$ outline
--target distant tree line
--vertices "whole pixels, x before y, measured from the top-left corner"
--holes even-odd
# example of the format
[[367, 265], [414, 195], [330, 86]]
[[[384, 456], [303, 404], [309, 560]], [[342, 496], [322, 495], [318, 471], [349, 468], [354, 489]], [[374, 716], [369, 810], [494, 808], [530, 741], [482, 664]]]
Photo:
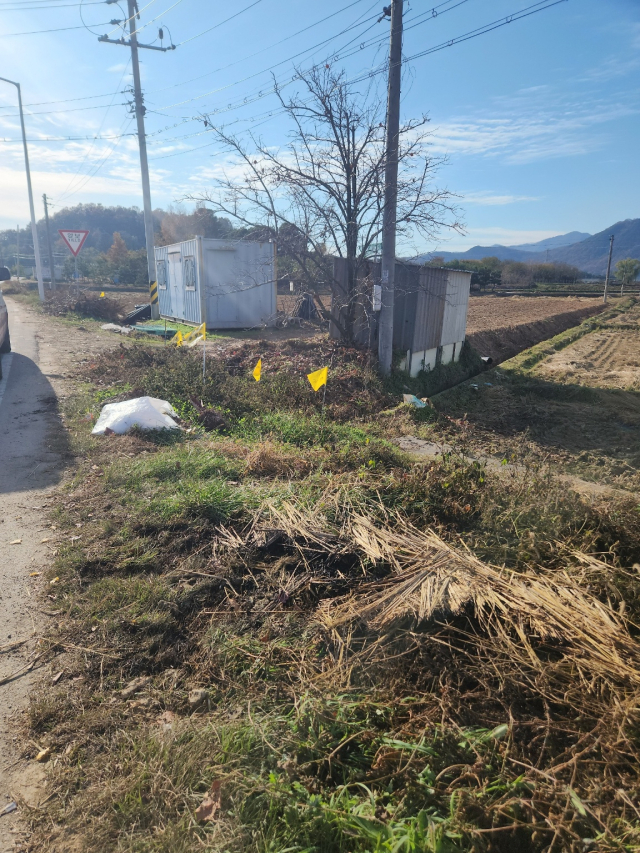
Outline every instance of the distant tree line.
[[[108, 207], [98, 204], [81, 204], [71, 208], [65, 208], [50, 215], [50, 230], [56, 267], [62, 266], [64, 279], [71, 279], [74, 271], [74, 260], [58, 233], [59, 229], [89, 230], [89, 235], [78, 257], [78, 271], [81, 276], [102, 283], [116, 280], [122, 284], [147, 285], [147, 277], [144, 220], [142, 211], [135, 207]], [[197, 236], [227, 239], [246, 237], [249, 229], [235, 229], [227, 219], [213, 215], [212, 211], [201, 207], [188, 212], [181, 208], [157, 209], [153, 212], [156, 245], [167, 245]], [[17, 274], [16, 256], [19, 242], [21, 275], [34, 267], [31, 231], [25, 227], [18, 235], [16, 229], [0, 230], [0, 265], [8, 266], [13, 274]], [[48, 269], [48, 261], [45, 222], [43, 218], [37, 224], [42, 264]]]
[[506, 260], [501, 260], [493, 255], [479, 260], [454, 260], [446, 262], [442, 257], [434, 257], [430, 260], [429, 265], [472, 271], [471, 286], [476, 289], [491, 289], [499, 287], [531, 288], [540, 283], [574, 283], [583, 277], [583, 273], [576, 267], [561, 262], [531, 263]]

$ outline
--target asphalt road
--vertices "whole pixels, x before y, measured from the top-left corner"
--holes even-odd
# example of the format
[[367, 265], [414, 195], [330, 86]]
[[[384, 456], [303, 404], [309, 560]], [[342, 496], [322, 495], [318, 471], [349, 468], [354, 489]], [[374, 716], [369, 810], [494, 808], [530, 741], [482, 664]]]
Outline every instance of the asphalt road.
[[[43, 618], [37, 596], [41, 585], [45, 582], [40, 574], [51, 558], [50, 545], [41, 540], [49, 538], [44, 511], [50, 491], [62, 478], [66, 459], [66, 438], [57, 410], [57, 398], [50, 381], [54, 368], [55, 348], [41, 346], [43, 318], [14, 300], [7, 299], [13, 352], [2, 357], [3, 378], [0, 382], [0, 814], [11, 801], [18, 804], [18, 810], [0, 817], [0, 853], [19, 850], [24, 837], [25, 827], [21, 819], [25, 812], [25, 804], [36, 805], [46, 797], [43, 767], [32, 760], [33, 746], [22, 742], [19, 733], [19, 717], [28, 706], [30, 688], [42, 673], [37, 662], [29, 669], [38, 653], [37, 636]], [[28, 750], [31, 758], [23, 757]]]

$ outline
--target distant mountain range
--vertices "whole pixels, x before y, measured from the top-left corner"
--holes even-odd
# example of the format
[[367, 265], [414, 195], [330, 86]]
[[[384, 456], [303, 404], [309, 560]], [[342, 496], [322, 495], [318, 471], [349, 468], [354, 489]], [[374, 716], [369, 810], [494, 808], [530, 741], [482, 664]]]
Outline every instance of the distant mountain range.
[[505, 260], [536, 262], [554, 261], [567, 263], [577, 267], [584, 272], [596, 275], [605, 275], [606, 271], [610, 235], [614, 235], [613, 267], [618, 260], [628, 257], [640, 258], [640, 219], [628, 219], [619, 222], [594, 235], [590, 235], [576, 231], [530, 244], [524, 244], [513, 246], [475, 246], [465, 252], [434, 252], [420, 256], [414, 260], [425, 262], [435, 256], [444, 257], [445, 261], [470, 259], [477, 260], [490, 256]]
[[583, 241], [591, 236], [588, 232], [571, 231], [566, 234], [544, 239], [534, 243], [529, 243], [511, 246], [511, 248], [528, 252], [537, 252], [544, 251], [571, 245], [578, 242]]

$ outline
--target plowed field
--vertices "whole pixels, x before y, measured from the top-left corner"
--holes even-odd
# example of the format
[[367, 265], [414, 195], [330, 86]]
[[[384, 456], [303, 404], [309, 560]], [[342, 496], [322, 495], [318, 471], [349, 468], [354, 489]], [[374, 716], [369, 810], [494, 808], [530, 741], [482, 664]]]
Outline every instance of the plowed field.
[[602, 298], [558, 297], [507, 297], [479, 296], [470, 298], [467, 328], [468, 334], [536, 322], [569, 312], [582, 311], [586, 314], [595, 313], [603, 307]]
[[545, 360], [538, 368], [538, 374], [551, 381], [576, 384], [583, 386], [606, 388], [616, 388], [636, 391], [640, 390], [640, 306], [637, 305], [623, 316], [623, 322], [612, 320], [607, 324], [608, 328], [584, 337], [565, 349], [558, 352]]

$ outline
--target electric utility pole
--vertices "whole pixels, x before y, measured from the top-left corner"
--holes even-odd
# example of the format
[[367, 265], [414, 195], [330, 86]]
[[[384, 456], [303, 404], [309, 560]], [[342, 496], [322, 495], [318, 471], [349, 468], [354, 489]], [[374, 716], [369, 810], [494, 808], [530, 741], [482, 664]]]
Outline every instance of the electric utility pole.
[[46, 235], [50, 270], [50, 289], [55, 291], [55, 270], [49, 223], [48, 208], [47, 196], [43, 193], [43, 200], [45, 216]]
[[17, 91], [25, 164], [30, 211], [33, 245], [39, 296], [41, 302], [45, 299], [40, 257], [38, 237], [36, 223], [30, 170], [28, 154], [28, 150], [24, 118], [20, 84], [6, 78], [0, 78], [0, 81], [8, 83], [15, 86]]
[[610, 235], [610, 243], [606, 276], [604, 288], [603, 301], [605, 303], [607, 302], [608, 288], [609, 282], [612, 257], [613, 246], [614, 240], [614, 235]]
[[19, 237], [20, 233], [19, 225], [18, 223], [16, 230], [16, 276], [19, 283], [20, 277], [20, 241]]
[[[146, 248], [147, 252], [151, 310], [151, 319], [159, 319], [159, 311], [152, 211], [144, 118], [146, 110], [141, 89], [138, 49], [142, 48], [164, 52], [176, 49], [172, 43], [170, 47], [161, 47], [139, 43], [137, 39], [136, 19], [140, 19], [137, 0], [127, 0], [128, 9], [129, 41], [123, 39], [110, 39], [107, 35], [99, 36], [98, 41], [111, 43], [130, 47], [133, 79], [134, 109], [137, 125], [141, 170]], [[107, 4], [117, 3], [117, 0], [106, 0]], [[122, 21], [111, 21], [113, 25]]]
[[390, 14], [391, 24], [385, 147], [386, 151], [381, 264], [381, 305], [379, 325], [378, 353], [380, 368], [385, 375], [391, 371], [393, 344], [395, 258], [396, 252], [397, 182], [398, 170], [400, 92], [401, 86], [403, 14], [403, 0], [391, 0], [390, 7], [385, 9], [385, 15]]

